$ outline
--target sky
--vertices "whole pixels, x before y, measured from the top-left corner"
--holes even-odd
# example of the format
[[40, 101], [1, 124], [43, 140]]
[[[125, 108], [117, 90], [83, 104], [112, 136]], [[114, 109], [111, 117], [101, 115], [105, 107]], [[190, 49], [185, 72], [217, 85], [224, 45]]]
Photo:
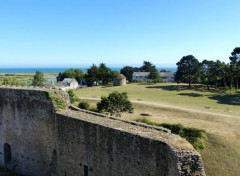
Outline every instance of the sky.
[[239, 9], [240, 5], [240, 0], [0, 0], [0, 67], [82, 67], [89, 66], [93, 64], [105, 63], [109, 66], [123, 66], [127, 65], [138, 66], [142, 64], [144, 60], [149, 61], [158, 66], [167, 67], [173, 67], [182, 57], [190, 54], [195, 56], [200, 61], [205, 59], [229, 62], [229, 56], [234, 48], [240, 46], [240, 13]]

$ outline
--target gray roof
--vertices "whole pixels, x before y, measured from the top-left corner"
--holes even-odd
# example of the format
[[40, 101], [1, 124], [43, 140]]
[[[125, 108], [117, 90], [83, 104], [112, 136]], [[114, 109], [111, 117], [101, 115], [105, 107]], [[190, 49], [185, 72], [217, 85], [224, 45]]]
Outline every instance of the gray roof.
[[174, 77], [174, 73], [170, 71], [160, 71], [159, 73], [161, 77], [168, 77], [169, 78]]
[[59, 88], [69, 87], [71, 85], [69, 83], [65, 82], [59, 82], [54, 85]]
[[142, 76], [140, 77], [145, 77], [149, 76], [150, 72], [133, 72], [133, 76], [137, 77]]
[[69, 86], [71, 82], [76, 81], [74, 78], [65, 78], [62, 82], [62, 83], [66, 83], [65, 82], [69, 84]]

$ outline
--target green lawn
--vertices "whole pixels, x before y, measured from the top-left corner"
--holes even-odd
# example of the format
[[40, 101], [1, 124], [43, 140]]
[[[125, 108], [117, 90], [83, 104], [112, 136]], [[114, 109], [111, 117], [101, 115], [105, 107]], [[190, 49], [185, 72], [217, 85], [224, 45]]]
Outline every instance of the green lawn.
[[235, 115], [240, 116], [240, 107], [239, 109], [240, 101], [240, 94], [232, 93], [230, 92], [226, 93], [219, 91], [215, 91], [215, 89], [207, 90], [206, 87], [199, 85], [195, 85], [192, 89], [188, 89], [186, 85], [180, 84], [181, 85], [175, 84], [164, 84], [146, 85], [133, 84], [129, 84], [125, 86], [117, 86], [115, 87], [111, 86], [107, 86], [105, 87], [99, 86], [79, 89], [74, 92], [80, 97], [91, 98], [100, 98], [102, 95], [105, 96], [114, 91], [124, 92], [122, 91], [128, 92], [128, 95], [131, 100], [136, 100], [162, 103], [166, 104], [173, 105], [180, 107], [196, 109], [204, 111], [208, 111], [231, 115]]

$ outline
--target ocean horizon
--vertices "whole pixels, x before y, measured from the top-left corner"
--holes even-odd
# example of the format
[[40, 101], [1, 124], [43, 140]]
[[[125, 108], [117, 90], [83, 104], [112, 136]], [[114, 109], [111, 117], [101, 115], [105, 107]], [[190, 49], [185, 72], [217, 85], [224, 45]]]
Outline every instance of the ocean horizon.
[[[0, 73], [5, 74], [3, 73], [7, 74], [26, 73], [35, 73], [37, 70], [43, 73], [58, 73], [63, 72], [71, 68], [70, 67], [68, 68], [0, 68]], [[168, 70], [169, 71], [176, 72], [177, 68], [171, 67], [157, 67], [157, 70], [160, 71], [162, 69]], [[123, 68], [121, 67], [108, 67], [111, 69], [115, 71], [119, 71]], [[91, 67], [85, 67], [81, 68], [78, 68], [84, 71], [86, 74], [87, 70]], [[76, 69], [77, 68], [72, 68], [74, 69]]]

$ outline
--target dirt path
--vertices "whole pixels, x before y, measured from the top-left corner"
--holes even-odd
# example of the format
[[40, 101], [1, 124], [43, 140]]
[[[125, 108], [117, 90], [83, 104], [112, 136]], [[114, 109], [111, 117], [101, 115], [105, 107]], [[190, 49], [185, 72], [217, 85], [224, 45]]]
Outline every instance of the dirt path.
[[[240, 118], [240, 116], [224, 114], [220, 113], [214, 112], [205, 111], [196, 109], [186, 108], [173, 105], [172, 105], [161, 103], [152, 102], [142, 101], [131, 100], [132, 103], [142, 104], [145, 105], [158, 107], [165, 108], [169, 108], [183, 111], [197, 113], [205, 114], [210, 115], [232, 118]], [[99, 101], [101, 99], [97, 98], [92, 98], [80, 97], [80, 99], [91, 100]]]

